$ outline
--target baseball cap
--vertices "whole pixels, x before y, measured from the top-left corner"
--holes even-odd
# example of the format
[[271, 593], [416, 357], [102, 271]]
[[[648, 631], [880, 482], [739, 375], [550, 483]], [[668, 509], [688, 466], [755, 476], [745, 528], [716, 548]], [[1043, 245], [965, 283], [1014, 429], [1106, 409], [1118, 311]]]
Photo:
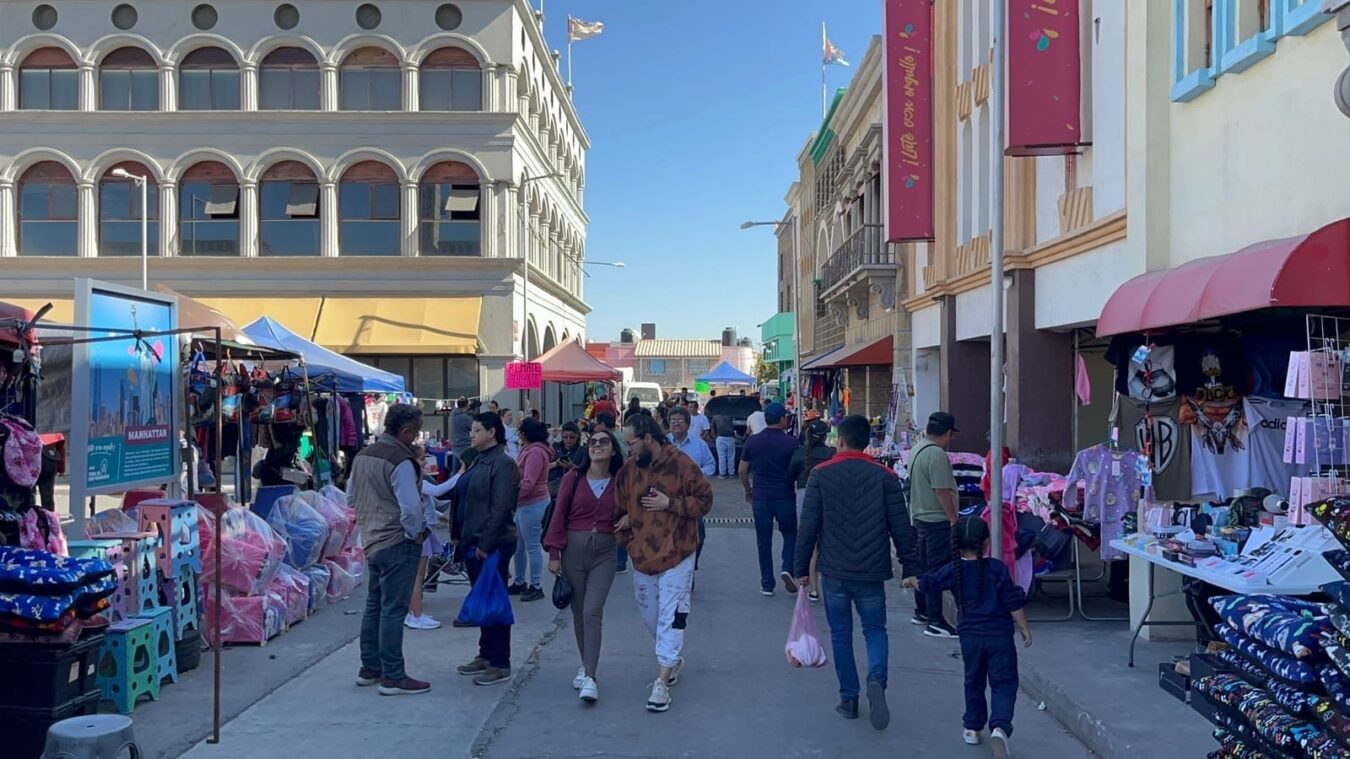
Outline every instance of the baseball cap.
[[939, 411], [931, 414], [927, 423], [927, 433], [935, 435], [941, 435], [950, 431], [955, 432], [959, 431], [956, 427], [956, 419], [952, 414], [945, 412]]
[[764, 409], [765, 421], [770, 424], [777, 424], [786, 414], [786, 408], [780, 403], [775, 402], [770, 404]]

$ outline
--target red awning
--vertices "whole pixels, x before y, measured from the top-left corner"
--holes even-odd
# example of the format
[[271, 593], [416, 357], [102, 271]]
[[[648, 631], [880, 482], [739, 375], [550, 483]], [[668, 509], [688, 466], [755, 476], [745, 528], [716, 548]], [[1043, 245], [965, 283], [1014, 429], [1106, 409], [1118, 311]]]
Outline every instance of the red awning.
[[872, 342], [847, 349], [831, 359], [829, 365], [835, 368], [880, 365], [892, 365], [894, 336], [887, 336]]
[[1350, 306], [1350, 217], [1327, 225], [1307, 235], [1257, 243], [1227, 255], [1199, 259], [1171, 269], [1142, 274], [1121, 285], [1106, 303], [1097, 324], [1097, 335], [1102, 337], [1167, 328], [1250, 311], [1276, 307], [1326, 308]]
[[[21, 324], [25, 324], [33, 319], [34, 313], [24, 308], [0, 301], [0, 343], [9, 346], [18, 346], [19, 329]], [[28, 344], [35, 344], [37, 340], [35, 331], [29, 331], [27, 338]]]
[[544, 381], [563, 383], [599, 382], [618, 381], [623, 376], [620, 372], [592, 356], [578, 342], [569, 340], [556, 346], [536, 360], [542, 367], [542, 377]]
[[811, 359], [803, 363], [801, 367], [801, 371], [819, 371], [833, 367], [833, 359], [844, 354], [847, 349], [842, 347], [830, 350]]

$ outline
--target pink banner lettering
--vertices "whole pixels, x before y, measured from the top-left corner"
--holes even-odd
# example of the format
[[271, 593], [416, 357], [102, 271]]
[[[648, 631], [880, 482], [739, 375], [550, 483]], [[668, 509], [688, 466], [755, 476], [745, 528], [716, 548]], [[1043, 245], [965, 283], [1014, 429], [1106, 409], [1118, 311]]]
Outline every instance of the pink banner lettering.
[[932, 35], [933, 5], [931, 0], [886, 0], [884, 21], [885, 43], [884, 91], [885, 95], [884, 142], [888, 204], [887, 213], [887, 239], [892, 242], [925, 241], [934, 239], [933, 91]]
[[1078, 0], [1010, 0], [1008, 14], [1008, 40], [1007, 51], [1008, 155], [1054, 155], [1074, 153], [1083, 143], [1081, 106], [1080, 14]]
[[539, 390], [542, 386], [542, 364], [535, 362], [509, 362], [506, 366], [506, 390]]

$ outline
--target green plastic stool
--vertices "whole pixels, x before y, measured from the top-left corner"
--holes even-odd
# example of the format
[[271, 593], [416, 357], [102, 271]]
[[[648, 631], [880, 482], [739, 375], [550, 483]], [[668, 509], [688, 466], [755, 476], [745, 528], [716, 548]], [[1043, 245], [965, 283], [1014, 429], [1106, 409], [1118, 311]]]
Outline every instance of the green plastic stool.
[[148, 620], [153, 624], [153, 654], [156, 658], [156, 667], [159, 681], [163, 682], [166, 678], [178, 683], [178, 674], [173, 618], [173, 609], [166, 607], [159, 607], [136, 615], [132, 618]]
[[104, 699], [112, 702], [120, 714], [131, 714], [140, 696], [147, 695], [158, 701], [160, 689], [155, 641], [155, 624], [149, 619], [127, 619], [110, 625], [106, 630], [98, 669], [97, 682]]

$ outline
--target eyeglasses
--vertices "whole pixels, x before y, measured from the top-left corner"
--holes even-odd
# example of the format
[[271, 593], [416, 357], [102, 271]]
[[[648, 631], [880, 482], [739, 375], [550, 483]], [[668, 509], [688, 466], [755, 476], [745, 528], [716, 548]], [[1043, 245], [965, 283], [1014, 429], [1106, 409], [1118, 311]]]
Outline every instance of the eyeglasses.
[[608, 447], [612, 446], [612, 442], [606, 437], [597, 437], [588, 441], [588, 447], [593, 448]]

